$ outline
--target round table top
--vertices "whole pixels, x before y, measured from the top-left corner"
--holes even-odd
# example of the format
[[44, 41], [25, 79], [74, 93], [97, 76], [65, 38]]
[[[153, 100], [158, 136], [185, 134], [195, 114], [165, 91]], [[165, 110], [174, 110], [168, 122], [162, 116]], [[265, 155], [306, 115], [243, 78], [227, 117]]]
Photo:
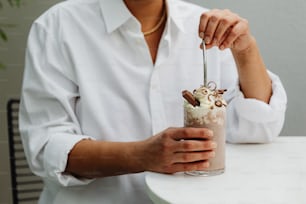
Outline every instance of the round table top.
[[280, 137], [274, 143], [268, 144], [247, 144], [239, 145], [227, 144], [226, 151], [226, 169], [224, 174], [216, 176], [206, 177], [196, 177], [180, 173], [170, 175], [147, 172], [146, 177], [147, 192], [154, 203], [182, 203], [190, 204], [194, 203], [213, 204], [285, 204], [289, 203], [300, 204], [306, 204], [306, 137]]

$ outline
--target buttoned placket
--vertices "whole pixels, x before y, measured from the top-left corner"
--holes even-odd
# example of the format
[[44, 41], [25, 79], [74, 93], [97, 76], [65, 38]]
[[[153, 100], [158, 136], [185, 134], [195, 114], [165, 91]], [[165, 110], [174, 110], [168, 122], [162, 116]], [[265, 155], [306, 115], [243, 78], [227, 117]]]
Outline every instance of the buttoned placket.
[[160, 41], [159, 48], [155, 64], [152, 72], [150, 84], [150, 92], [149, 96], [151, 112], [152, 122], [152, 128], [153, 134], [155, 134], [167, 128], [168, 127], [166, 119], [165, 107], [163, 101], [163, 97], [161, 89], [161, 85], [159, 76], [160, 74], [160, 69], [162, 69], [162, 66], [169, 54], [170, 45], [169, 38], [169, 32], [166, 31], [166, 34], [162, 36], [161, 40]]
[[165, 111], [165, 107], [163, 103], [163, 96], [161, 91], [161, 87], [159, 75], [163, 64], [169, 55], [170, 45], [170, 34], [169, 30], [165, 29], [166, 32], [163, 35], [160, 41], [159, 48], [155, 64], [153, 64], [150, 52], [147, 44], [141, 30], [140, 24], [134, 19], [130, 19], [131, 21], [125, 25], [125, 33], [129, 35], [130, 42], [132, 47], [141, 55], [140, 63], [144, 68], [146, 67], [152, 70], [150, 79], [149, 88], [149, 104], [151, 116], [152, 130], [152, 134], [155, 134], [167, 128], [167, 124]]
[[151, 113], [152, 123], [152, 133], [155, 134], [161, 131], [166, 128], [167, 124], [166, 125], [166, 120], [164, 106], [162, 99], [160, 83], [158, 74], [158, 69], [154, 69], [152, 73], [150, 84], [150, 92], [149, 97]]

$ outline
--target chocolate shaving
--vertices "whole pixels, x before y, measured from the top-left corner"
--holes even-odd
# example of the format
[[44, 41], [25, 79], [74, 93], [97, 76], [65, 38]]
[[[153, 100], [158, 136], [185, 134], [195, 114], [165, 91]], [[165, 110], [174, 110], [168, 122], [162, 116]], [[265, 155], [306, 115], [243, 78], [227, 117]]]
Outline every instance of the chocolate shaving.
[[220, 89], [216, 91], [218, 92], [216, 93], [220, 94], [224, 94], [225, 91], [226, 93], [227, 89]]
[[192, 93], [187, 90], [183, 90], [185, 91], [182, 91], [182, 95], [189, 103], [195, 107], [195, 106], [199, 106], [200, 104], [200, 102], [194, 97]]

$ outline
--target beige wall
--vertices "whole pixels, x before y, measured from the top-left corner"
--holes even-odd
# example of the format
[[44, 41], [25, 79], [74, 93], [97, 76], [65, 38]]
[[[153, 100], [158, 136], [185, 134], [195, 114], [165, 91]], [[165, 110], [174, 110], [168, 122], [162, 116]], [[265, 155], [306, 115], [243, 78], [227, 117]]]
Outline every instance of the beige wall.
[[23, 2], [20, 8], [11, 8], [7, 5], [6, 0], [1, 1], [6, 4], [0, 11], [0, 24], [14, 24], [14, 27], [5, 29], [9, 37], [9, 41], [5, 43], [0, 40], [0, 62], [5, 64], [7, 66], [4, 70], [0, 70], [0, 204], [7, 204], [12, 203], [11, 198], [10, 184], [9, 163], [7, 135], [6, 106], [8, 99], [13, 98], [19, 98], [22, 77], [24, 58], [24, 54], [27, 36], [30, 26], [34, 19], [38, 16], [51, 5], [60, 1], [58, 0], [20, 0]]

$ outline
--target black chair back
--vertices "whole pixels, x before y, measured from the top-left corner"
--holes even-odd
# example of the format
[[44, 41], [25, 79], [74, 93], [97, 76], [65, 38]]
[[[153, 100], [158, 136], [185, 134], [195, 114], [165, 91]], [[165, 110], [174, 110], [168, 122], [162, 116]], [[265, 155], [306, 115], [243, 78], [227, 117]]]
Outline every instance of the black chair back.
[[10, 154], [11, 178], [12, 188], [13, 204], [24, 203], [32, 204], [37, 203], [38, 199], [43, 187], [43, 183], [41, 178], [33, 174], [30, 169], [27, 162], [24, 151], [19, 131], [18, 119], [19, 105], [20, 101], [17, 99], [10, 99], [7, 104], [7, 110], [9, 145]]

